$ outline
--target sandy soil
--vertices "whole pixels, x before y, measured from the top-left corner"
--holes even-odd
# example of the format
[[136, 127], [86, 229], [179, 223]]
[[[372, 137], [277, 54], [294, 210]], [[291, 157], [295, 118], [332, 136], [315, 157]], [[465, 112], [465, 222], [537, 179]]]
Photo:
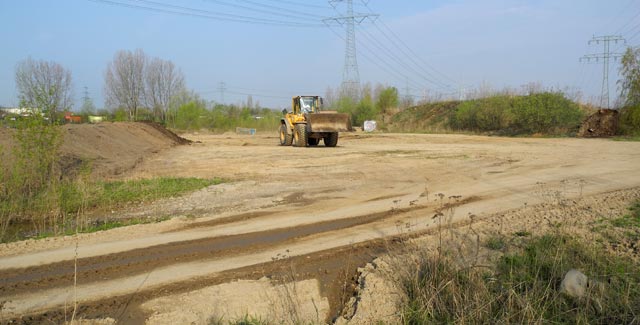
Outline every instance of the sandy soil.
[[[511, 220], [483, 223], [486, 230], [514, 231], [539, 228], [553, 216], [554, 206], [572, 206], [587, 199], [598, 215], [637, 200], [640, 183], [640, 143], [590, 139], [541, 139], [443, 135], [355, 134], [342, 135], [338, 148], [307, 148], [279, 147], [274, 135], [249, 136], [198, 134], [184, 135], [195, 142], [191, 145], [168, 147], [136, 163], [134, 168], [115, 177], [127, 178], [166, 176], [222, 177], [228, 181], [185, 196], [112, 213], [109, 217], [173, 216], [169, 221], [70, 237], [0, 245], [0, 321], [11, 319], [29, 322], [64, 319], [76, 299], [85, 318], [112, 318], [125, 323], [187, 321], [201, 322], [212, 317], [260, 314], [265, 316], [258, 294], [284, 299], [280, 279], [299, 284], [303, 294], [297, 295], [303, 314], [308, 316], [313, 296], [313, 317], [329, 322], [341, 313], [350, 295], [357, 290], [358, 269], [386, 250], [395, 237], [411, 234], [429, 241], [429, 235], [443, 220], [461, 229], [471, 220], [489, 220], [510, 213]], [[560, 210], [567, 215], [584, 209]], [[265, 286], [264, 276], [276, 285]], [[236, 302], [248, 297], [245, 305]], [[73, 287], [75, 273], [78, 286]]]

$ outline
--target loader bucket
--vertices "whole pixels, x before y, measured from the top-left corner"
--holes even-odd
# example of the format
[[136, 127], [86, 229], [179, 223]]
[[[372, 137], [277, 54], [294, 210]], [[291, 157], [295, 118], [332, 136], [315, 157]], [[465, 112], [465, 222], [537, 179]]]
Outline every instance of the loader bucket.
[[307, 117], [307, 121], [309, 128], [311, 132], [340, 132], [353, 131], [349, 114], [329, 112], [320, 112], [322, 113], [308, 114]]

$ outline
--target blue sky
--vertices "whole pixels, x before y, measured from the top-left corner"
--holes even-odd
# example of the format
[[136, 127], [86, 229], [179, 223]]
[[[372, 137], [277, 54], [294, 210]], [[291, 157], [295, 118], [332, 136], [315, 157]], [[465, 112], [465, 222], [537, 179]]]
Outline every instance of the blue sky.
[[[143, 49], [147, 55], [171, 60], [184, 72], [187, 86], [210, 100], [222, 100], [217, 89], [220, 82], [226, 82], [225, 103], [239, 103], [250, 94], [263, 105], [276, 108], [288, 106], [290, 96], [302, 93], [323, 95], [328, 86], [337, 87], [341, 83], [344, 60], [344, 31], [338, 24], [331, 27], [299, 27], [300, 24], [322, 25], [321, 18], [335, 16], [346, 9], [344, 4], [337, 4], [336, 11], [324, 0], [153, 0], [158, 3], [217, 13], [281, 22], [293, 22], [296, 26], [281, 26], [216, 20], [137, 9], [86, 0], [0, 0], [0, 41], [0, 106], [14, 106], [18, 104], [14, 80], [15, 65], [27, 57], [58, 62], [72, 71], [76, 102], [80, 103], [85, 85], [98, 108], [103, 106], [103, 77], [107, 64], [118, 50]], [[355, 12], [380, 14], [375, 23], [364, 21], [356, 31], [359, 67], [361, 82], [381, 83], [398, 87], [403, 94], [408, 84], [412, 95], [454, 92], [459, 89], [490, 85], [494, 89], [509, 87], [517, 88], [529, 82], [539, 82], [547, 86], [576, 88], [583, 91], [585, 100], [600, 94], [602, 66], [594, 64], [582, 64], [577, 60], [584, 54], [599, 52], [602, 48], [586, 44], [593, 35], [622, 34], [634, 46], [640, 45], [640, 2], [632, 0], [507, 0], [409, 1], [369, 0], [367, 7], [359, 0], [354, 0]], [[617, 64], [611, 64], [611, 93], [616, 94]], [[112, 0], [121, 3], [150, 6], [150, 1], [132, 0]], [[623, 46], [612, 46], [622, 52]]]

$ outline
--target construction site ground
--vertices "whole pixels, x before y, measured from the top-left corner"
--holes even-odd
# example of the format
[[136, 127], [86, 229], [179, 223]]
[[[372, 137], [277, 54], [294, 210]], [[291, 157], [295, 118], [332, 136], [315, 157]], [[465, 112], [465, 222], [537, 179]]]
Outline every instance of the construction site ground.
[[[553, 222], [588, 220], [622, 214], [627, 206], [640, 198], [640, 142], [626, 142], [603, 139], [551, 138], [514, 138], [456, 135], [342, 133], [338, 147], [280, 147], [276, 132], [248, 135], [196, 133], [181, 135], [194, 142], [188, 145], [149, 147], [137, 153], [144, 156], [103, 174], [115, 179], [146, 178], [163, 176], [221, 178], [226, 182], [178, 197], [106, 213], [108, 218], [171, 217], [168, 221], [137, 225], [88, 234], [0, 244], [0, 322], [62, 322], [72, 317], [126, 323], [206, 323], [252, 315], [277, 321], [331, 322], [344, 311], [347, 302], [357, 290], [358, 269], [389, 251], [399, 237], [429, 240], [442, 220], [433, 216], [442, 211], [451, 227], [467, 227], [472, 220], [479, 229], [512, 232], [524, 230], [534, 232]], [[121, 139], [124, 149], [131, 151], [126, 139]]]

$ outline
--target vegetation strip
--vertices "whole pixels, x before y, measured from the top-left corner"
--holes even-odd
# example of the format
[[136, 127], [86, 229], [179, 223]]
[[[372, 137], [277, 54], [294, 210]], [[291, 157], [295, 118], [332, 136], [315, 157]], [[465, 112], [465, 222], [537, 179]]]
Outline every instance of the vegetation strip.
[[[404, 324], [445, 323], [567, 323], [628, 324], [637, 322], [640, 314], [640, 261], [616, 252], [608, 247], [621, 239], [603, 227], [591, 228], [598, 240], [587, 242], [579, 236], [565, 233], [560, 229], [552, 233], [531, 238], [525, 233], [515, 233], [516, 240], [506, 242], [504, 235], [491, 237], [485, 241], [485, 246], [491, 250], [505, 252], [491, 265], [462, 263], [455, 248], [432, 252], [423, 251], [410, 256], [414, 263], [406, 263], [407, 267], [396, 265], [398, 274], [402, 274], [399, 285], [406, 296], [401, 317]], [[608, 221], [624, 236], [632, 236], [626, 240], [637, 242], [640, 238], [640, 202], [636, 202], [630, 209], [630, 214]], [[569, 270], [576, 270], [588, 276], [583, 295], [577, 296], [565, 290], [561, 282]], [[449, 247], [455, 247], [460, 243], [448, 243]], [[629, 253], [625, 246], [622, 252]]]

